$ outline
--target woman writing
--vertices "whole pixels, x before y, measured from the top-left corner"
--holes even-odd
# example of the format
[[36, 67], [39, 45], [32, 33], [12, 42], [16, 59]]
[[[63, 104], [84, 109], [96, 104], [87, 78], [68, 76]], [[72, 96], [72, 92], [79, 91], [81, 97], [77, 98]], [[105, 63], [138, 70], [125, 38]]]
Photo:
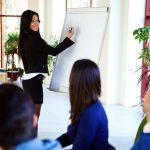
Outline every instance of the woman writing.
[[48, 72], [47, 63], [47, 59], [48, 55], [52, 55], [55, 56], [60, 53], [64, 50], [69, 47], [74, 43], [71, 39], [72, 36], [74, 32], [74, 31], [73, 27], [71, 31], [67, 31], [66, 37], [63, 42], [62, 42], [55, 48], [52, 47], [45, 42], [40, 35], [39, 28], [39, 24], [40, 22], [38, 13], [35, 12], [31, 10], [27, 10], [22, 13], [21, 17], [20, 30], [19, 38], [18, 51], [19, 56], [22, 60], [25, 71], [25, 75], [24, 75], [22, 84], [25, 91], [27, 91], [33, 100], [35, 105], [35, 112], [39, 118], [40, 115], [41, 105], [43, 102], [43, 89], [42, 84], [43, 78]]

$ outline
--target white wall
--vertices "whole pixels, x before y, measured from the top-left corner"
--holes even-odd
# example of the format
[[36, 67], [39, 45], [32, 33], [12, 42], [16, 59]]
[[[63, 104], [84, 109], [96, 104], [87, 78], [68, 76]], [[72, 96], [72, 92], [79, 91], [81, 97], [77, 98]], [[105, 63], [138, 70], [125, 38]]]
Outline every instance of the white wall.
[[107, 35], [105, 39], [104, 45], [101, 62], [100, 61], [100, 66], [102, 74], [103, 90], [102, 101], [107, 104], [119, 104], [127, 106], [132, 106], [138, 103], [140, 99], [140, 86], [141, 85], [137, 86], [137, 82], [140, 75], [140, 70], [138, 73], [134, 73], [137, 67], [141, 66], [141, 62], [142, 61], [138, 60], [138, 56], [139, 50], [141, 46], [138, 42], [134, 40], [132, 33], [135, 28], [143, 26], [144, 20], [145, 4], [145, 0], [139, 0], [135, 8], [135, 1], [133, 0], [119, 1], [121, 0], [111, 0], [110, 5], [111, 9]]
[[110, 0], [96, 0], [95, 4], [96, 2], [96, 6], [100, 6], [98, 7], [105, 6], [110, 6]]
[[45, 31], [44, 36], [46, 41], [49, 41], [50, 37], [52, 34], [52, 1], [54, 0], [45, 0], [45, 11], [44, 9], [45, 13], [45, 27], [44, 25]]
[[102, 53], [103, 55], [101, 56], [100, 69], [102, 73], [102, 87], [103, 85], [102, 91], [103, 89], [102, 101], [107, 104], [112, 104], [117, 103], [118, 100], [119, 102], [119, 94], [118, 96], [119, 87], [118, 83], [120, 82], [120, 52], [121, 54], [120, 47], [121, 45], [120, 40], [121, 34], [120, 36], [121, 28], [121, 19], [120, 21], [121, 15], [121, 2], [120, 0], [116, 0], [112, 2], [114, 3], [110, 3], [110, 8], [111, 6], [109, 21], [108, 27], [107, 36], [104, 47], [102, 51], [104, 53]]
[[[132, 106], [139, 103], [140, 99], [141, 89], [141, 85], [138, 85], [137, 87], [137, 82], [141, 74], [141, 71], [139, 71], [135, 73], [133, 72], [138, 69], [137, 68], [141, 66], [141, 60], [138, 59], [139, 55], [139, 52], [142, 47], [142, 44], [139, 44], [138, 41], [135, 40], [132, 33], [136, 28], [143, 27], [144, 25], [145, 5], [145, 0], [139, 0], [135, 8], [135, 1], [133, 0], [128, 0], [128, 2], [124, 1], [123, 7], [124, 6], [126, 6], [127, 9], [123, 9], [123, 16], [125, 16], [125, 21], [122, 19], [123, 30], [125, 31], [122, 35], [122, 50], [123, 48], [122, 55], [122, 60], [124, 59], [124, 61], [122, 61], [122, 75], [121, 81], [122, 89], [120, 97], [120, 103], [123, 105]], [[122, 96], [122, 100], [121, 98]]]
[[46, 14], [45, 7], [45, 2], [47, 1], [39, 0], [39, 12], [40, 22], [41, 20], [40, 25], [40, 32], [42, 37], [45, 37], [46, 36], [45, 31], [46, 17], [45, 19]]
[[35, 0], [28, 0], [28, 8], [34, 11], [39, 12], [39, 0], [36, 0], [36, 2], [35, 4]]
[[41, 20], [40, 27], [40, 32], [42, 37], [43, 37], [47, 42], [52, 34], [52, 0], [36, 0], [36, 2], [35, 4], [35, 0], [29, 0], [28, 3], [28, 8], [37, 12], [38, 14], [39, 12], [40, 22]]
[[[127, 0], [123, 1], [117, 0], [109, 0], [105, 1], [103, 0], [99, 2], [99, 6], [110, 6], [111, 8], [108, 26], [106, 31], [105, 38], [100, 60], [100, 67], [102, 82], [102, 99], [103, 103], [108, 104], [119, 104], [127, 106], [132, 106], [138, 103], [140, 99], [140, 86], [141, 85], [137, 86], [137, 82], [140, 75], [140, 71], [136, 73], [133, 72], [141, 65], [141, 61], [138, 59], [139, 51], [142, 45], [135, 41], [132, 34], [133, 30], [139, 27], [143, 26], [144, 21], [145, 7], [145, 0], [139, 0], [135, 7], [135, 0]], [[40, 29], [44, 38], [48, 41], [51, 35], [60, 35], [62, 29], [65, 12], [65, 0], [61, 0], [61, 5], [59, 0], [45, 0], [43, 3], [43, 0], [36, 0], [36, 4], [34, 0], [29, 0], [29, 8], [34, 10], [40, 13], [40, 17], [41, 21]]]
[[66, 0], [60, 0], [62, 1], [58, 0], [52, 0], [52, 35], [60, 36], [62, 31], [63, 26], [66, 12]]

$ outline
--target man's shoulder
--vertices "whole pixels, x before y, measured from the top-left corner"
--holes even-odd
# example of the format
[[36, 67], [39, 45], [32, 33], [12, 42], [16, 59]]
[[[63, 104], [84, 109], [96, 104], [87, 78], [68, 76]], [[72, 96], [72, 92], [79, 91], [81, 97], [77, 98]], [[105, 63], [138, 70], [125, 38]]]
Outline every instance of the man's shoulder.
[[47, 140], [42, 140], [43, 144], [43, 149], [41, 150], [62, 150], [62, 148], [60, 144], [57, 140], [51, 140], [45, 139]]
[[15, 147], [14, 150], [27, 150], [25, 149], [30, 150], [62, 150], [62, 148], [59, 142], [55, 140], [50, 140], [48, 139], [44, 140], [34, 139], [29, 141], [28, 141], [20, 144]]

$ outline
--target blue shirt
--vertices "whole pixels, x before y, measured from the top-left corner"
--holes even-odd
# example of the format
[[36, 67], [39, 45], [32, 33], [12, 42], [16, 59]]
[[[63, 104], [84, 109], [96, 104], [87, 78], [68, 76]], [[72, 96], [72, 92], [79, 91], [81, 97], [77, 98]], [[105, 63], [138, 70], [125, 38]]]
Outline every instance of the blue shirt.
[[71, 140], [73, 144], [73, 150], [108, 150], [110, 146], [109, 147], [108, 138], [108, 122], [106, 114], [104, 109], [100, 101], [98, 99], [97, 101], [86, 108], [81, 113], [77, 121], [73, 124], [68, 127], [68, 135]]
[[56, 141], [45, 140], [33, 139], [34, 140], [27, 141], [16, 146], [13, 150], [63, 150], [58, 142]]
[[135, 144], [134, 145], [131, 149], [132, 150], [146, 150], [150, 149], [150, 133], [144, 133], [142, 132], [139, 137]]

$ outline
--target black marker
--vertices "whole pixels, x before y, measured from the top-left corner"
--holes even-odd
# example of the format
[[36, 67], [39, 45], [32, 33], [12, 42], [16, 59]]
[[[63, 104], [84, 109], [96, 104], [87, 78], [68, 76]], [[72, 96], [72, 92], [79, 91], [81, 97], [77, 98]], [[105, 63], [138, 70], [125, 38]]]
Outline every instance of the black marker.
[[72, 32], [72, 27], [69, 27], [69, 32]]

